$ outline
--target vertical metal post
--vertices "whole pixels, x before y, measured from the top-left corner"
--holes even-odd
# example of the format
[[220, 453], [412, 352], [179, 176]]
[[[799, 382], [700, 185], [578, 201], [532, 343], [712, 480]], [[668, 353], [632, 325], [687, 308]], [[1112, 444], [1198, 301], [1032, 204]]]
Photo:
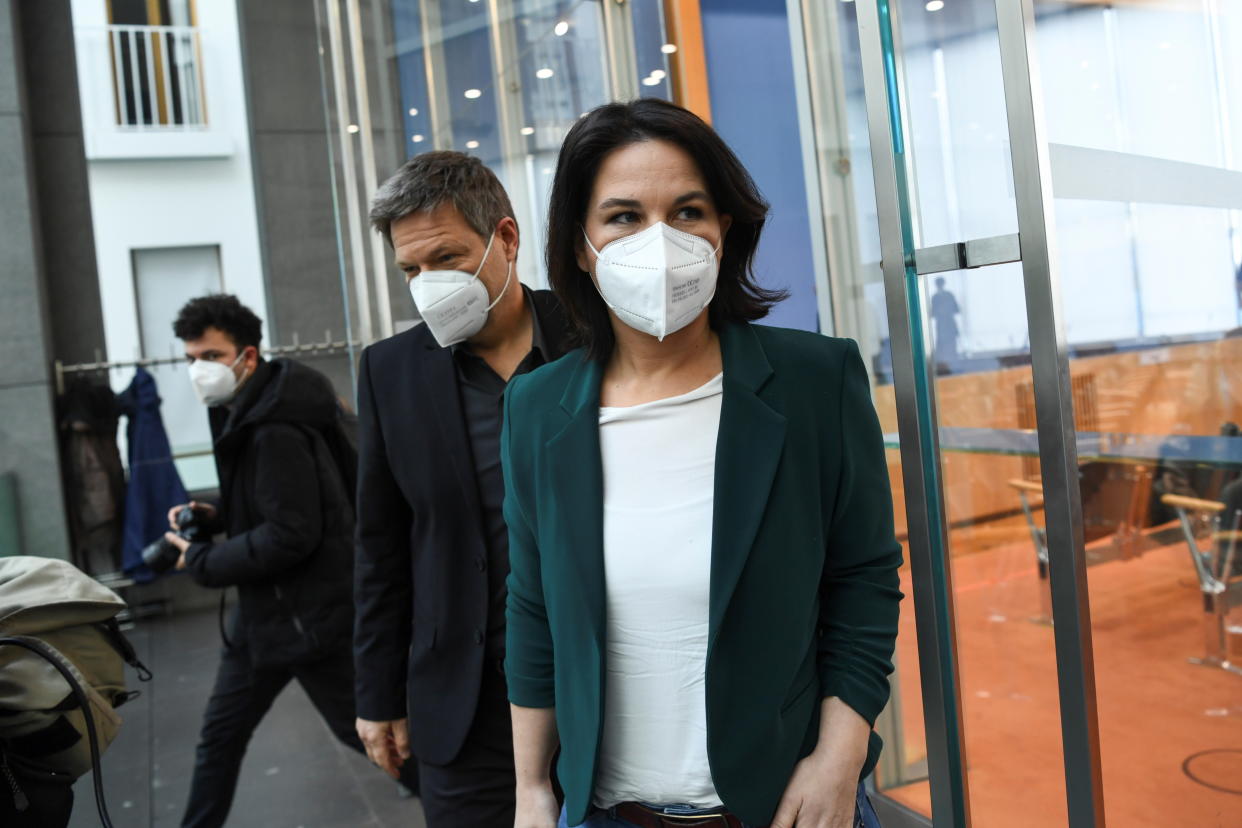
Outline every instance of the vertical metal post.
[[341, 163], [349, 241], [351, 268], [356, 296], [359, 330], [363, 342], [369, 344], [374, 340], [372, 314], [361, 221], [361, 214], [352, 139], [347, 127], [349, 116], [349, 99], [346, 87], [343, 48], [344, 48], [339, 0], [326, 0], [330, 55], [337, 121], [337, 137], [342, 148]]
[[[367, 79], [359, 0], [346, 0], [350, 39], [351, 66], [356, 103], [358, 108], [358, 120], [364, 193], [366, 198], [372, 197], [377, 188], [377, 176], [373, 130], [370, 112], [369, 85]], [[373, 283], [379, 319], [378, 324], [380, 337], [387, 338], [393, 334], [392, 314], [388, 283], [389, 277], [388, 263], [383, 244], [378, 233], [370, 232], [369, 236]]]
[[444, 37], [440, 19], [439, 3], [434, 0], [419, 0], [419, 18], [422, 37], [424, 67], [427, 86], [428, 118], [432, 134], [432, 146], [427, 149], [453, 149], [451, 106], [446, 78], [447, 63], [444, 52]]
[[639, 98], [638, 75], [631, 8], [626, 0], [601, 0], [604, 29], [607, 52], [611, 98], [620, 102]]
[[1045, 511], [1045, 530], [1049, 558], [1069, 826], [1076, 827], [1105, 825], [1090, 615], [1071, 383], [1052, 225], [1054, 213], [1051, 173], [1036, 55], [1034, 0], [995, 0], [1019, 229], [1032, 363]]
[[916, 604], [916, 614], [933, 817], [936, 826], [962, 828], [970, 824], [969, 799], [964, 756], [951, 579], [939, 463], [939, 450], [934, 395], [917, 274], [913, 265], [913, 233], [906, 178], [906, 150], [889, 0], [865, 0], [857, 3], [859, 31], [888, 316], [908, 525], [908, 546]]

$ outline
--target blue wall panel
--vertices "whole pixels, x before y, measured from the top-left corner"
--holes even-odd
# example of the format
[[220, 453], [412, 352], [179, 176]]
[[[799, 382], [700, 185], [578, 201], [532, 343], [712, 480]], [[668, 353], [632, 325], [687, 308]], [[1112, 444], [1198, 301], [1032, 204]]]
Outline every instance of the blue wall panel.
[[787, 14], [784, 0], [700, 0], [713, 124], [751, 173], [772, 208], [754, 265], [761, 285], [789, 290], [790, 298], [775, 308], [766, 323], [810, 330], [819, 330], [810, 234]]

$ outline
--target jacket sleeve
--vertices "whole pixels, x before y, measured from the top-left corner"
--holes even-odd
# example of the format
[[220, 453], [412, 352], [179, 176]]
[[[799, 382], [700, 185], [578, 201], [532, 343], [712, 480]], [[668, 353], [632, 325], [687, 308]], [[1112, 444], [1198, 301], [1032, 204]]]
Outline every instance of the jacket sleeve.
[[529, 516], [521, 502], [530, 485], [529, 466], [513, 456], [513, 434], [517, 430], [519, 446], [529, 444], [521, 435], [521, 426], [513, 423], [513, 397], [519, 393], [520, 377], [515, 377], [506, 392], [501, 443], [501, 457], [505, 483], [504, 515], [509, 531], [510, 573], [507, 580], [506, 639], [505, 671], [509, 698], [514, 705], [531, 708], [550, 708], [555, 706], [553, 651], [552, 639], [543, 595], [540, 554]]
[[187, 565], [196, 581], [205, 586], [216, 587], [268, 581], [284, 571], [302, 562], [319, 548], [322, 538], [319, 480], [311, 438], [299, 428], [284, 423], [258, 427], [250, 447], [254, 478], [254, 507], [260, 521], [252, 529], [217, 543], [192, 545], [186, 554]]
[[901, 594], [898, 570], [902, 562], [901, 548], [894, 536], [892, 502], [881, 428], [871, 400], [867, 375], [856, 344], [849, 340], [841, 366], [840, 415], [840, 472], [827, 540], [826, 560], [820, 587], [820, 603], [818, 660], [822, 697], [838, 697], [873, 725], [888, 699]]
[[413, 595], [410, 549], [411, 509], [393, 477], [375, 403], [369, 350], [363, 353], [359, 372], [358, 419], [359, 452], [354, 590], [355, 612], [354, 643], [356, 706], [358, 717], [372, 721], [391, 721], [406, 718], [406, 689]]

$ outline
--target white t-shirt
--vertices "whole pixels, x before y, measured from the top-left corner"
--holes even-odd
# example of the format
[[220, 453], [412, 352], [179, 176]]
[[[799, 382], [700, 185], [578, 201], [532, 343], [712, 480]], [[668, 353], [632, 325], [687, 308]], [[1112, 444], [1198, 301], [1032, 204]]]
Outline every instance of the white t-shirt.
[[712, 781], [707, 756], [705, 694], [705, 665], [708, 635], [715, 455], [720, 416], [723, 375], [687, 394], [629, 407], [600, 409], [599, 423], [604, 479], [604, 557], [607, 606], [606, 676], [603, 737], [594, 794], [595, 805], [602, 808], [628, 801], [713, 807], [722, 804]]

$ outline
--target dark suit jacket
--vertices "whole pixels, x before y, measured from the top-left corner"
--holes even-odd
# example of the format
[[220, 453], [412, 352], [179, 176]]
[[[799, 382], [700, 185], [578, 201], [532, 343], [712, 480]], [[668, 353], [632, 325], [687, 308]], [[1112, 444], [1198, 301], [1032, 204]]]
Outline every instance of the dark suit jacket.
[[[483, 518], [451, 349], [439, 347], [424, 325], [367, 347], [362, 356], [359, 377], [359, 472], [357, 506], [357, 545], [354, 575], [356, 613], [354, 641], [357, 715], [377, 722], [409, 717], [413, 753], [423, 761], [439, 765], [453, 760], [463, 744], [476, 710], [483, 667], [489, 598]], [[532, 292], [551, 361], [563, 353], [567, 330], [565, 319], [550, 291]]]
[[[853, 341], [775, 328], [736, 324], [721, 331], [724, 383], [716, 458], [706, 682], [707, 746], [714, 786], [727, 807], [749, 824], [768, 824], [798, 759], [816, 747], [821, 699], [836, 695], [872, 724], [887, 701], [898, 617], [900, 548], [894, 537], [891, 498], [882, 437], [861, 358]], [[583, 821], [590, 805], [602, 724], [605, 639], [602, 480], [598, 419], [601, 366], [576, 352], [510, 383], [501, 452], [506, 474], [505, 514], [511, 535], [506, 671], [511, 702], [520, 706], [555, 709], [562, 751], [557, 775], [565, 791], [569, 825]], [[864, 775], [873, 768], [881, 746], [873, 733]]]

